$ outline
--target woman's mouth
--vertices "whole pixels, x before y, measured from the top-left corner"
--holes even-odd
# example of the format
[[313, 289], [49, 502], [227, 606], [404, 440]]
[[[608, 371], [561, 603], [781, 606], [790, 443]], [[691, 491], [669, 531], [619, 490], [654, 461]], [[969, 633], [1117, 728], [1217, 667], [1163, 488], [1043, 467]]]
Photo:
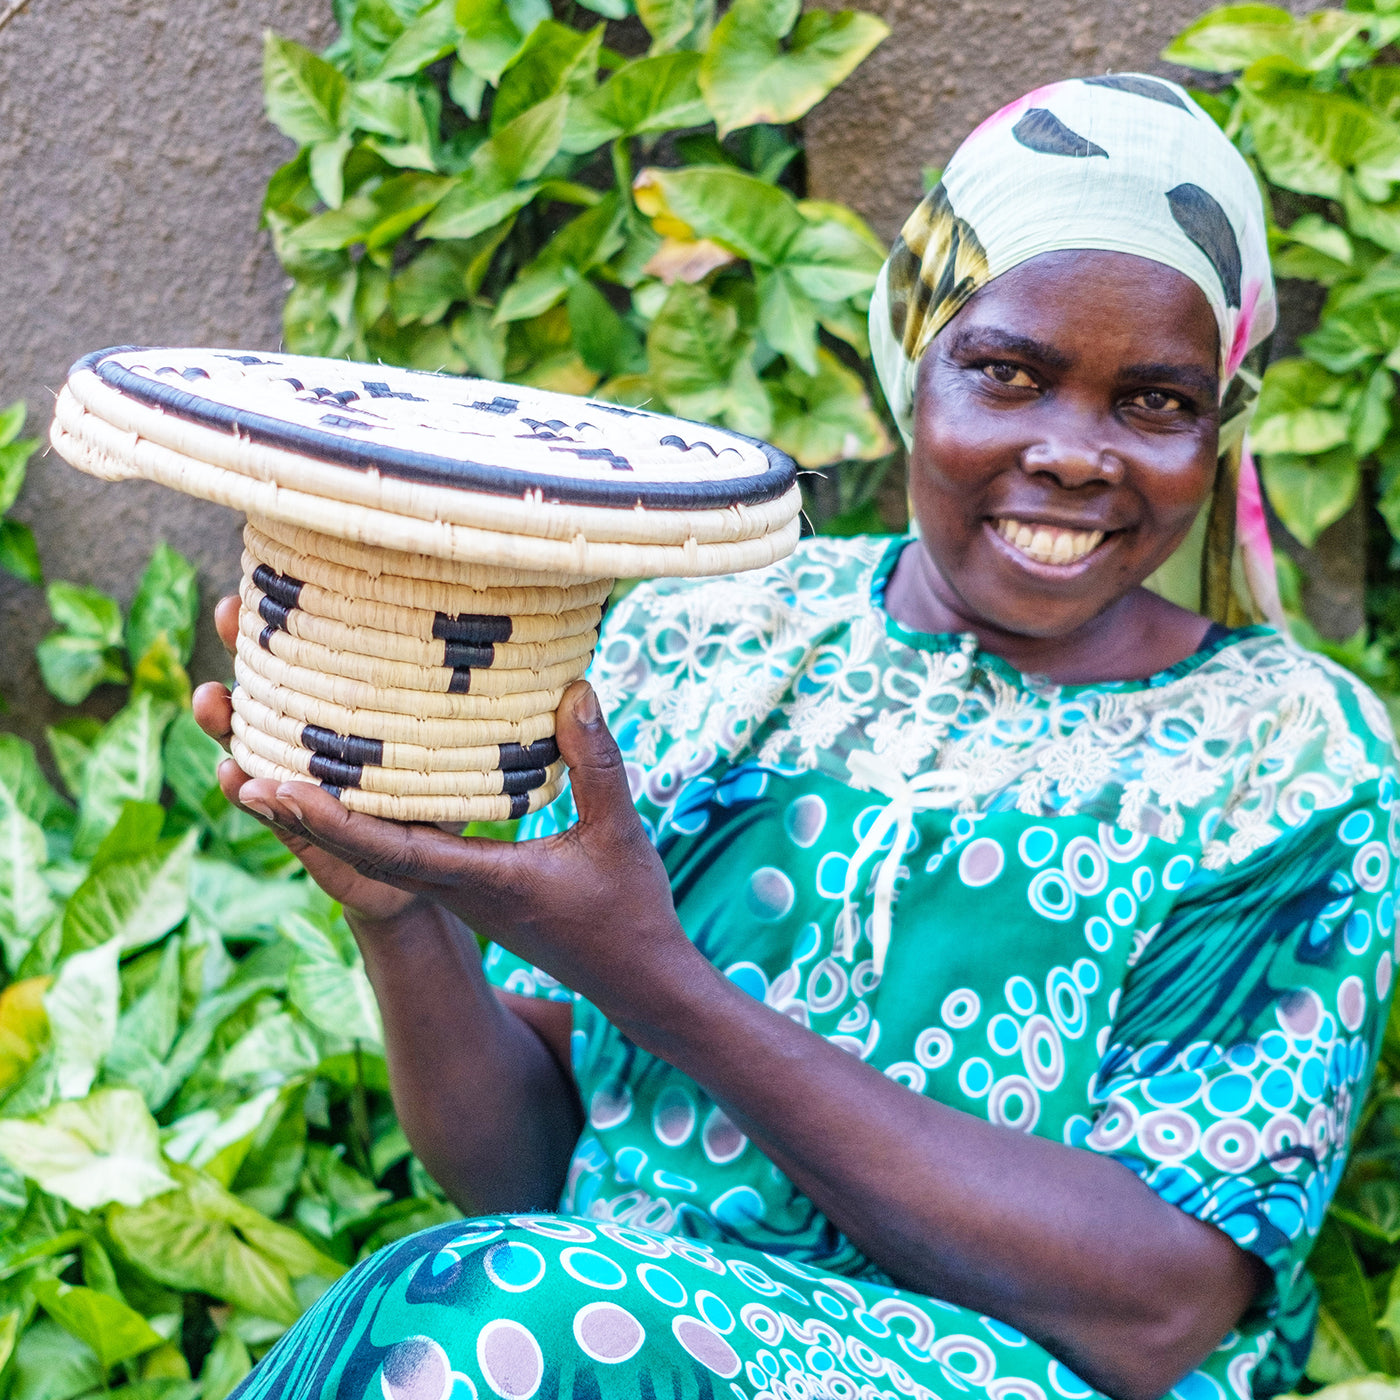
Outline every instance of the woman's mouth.
[[1009, 517], [997, 517], [990, 522], [998, 535], [1011, 546], [1037, 563], [1062, 566], [1075, 564], [1091, 553], [1106, 538], [1103, 530], [1077, 531], [1062, 527], [1023, 521]]

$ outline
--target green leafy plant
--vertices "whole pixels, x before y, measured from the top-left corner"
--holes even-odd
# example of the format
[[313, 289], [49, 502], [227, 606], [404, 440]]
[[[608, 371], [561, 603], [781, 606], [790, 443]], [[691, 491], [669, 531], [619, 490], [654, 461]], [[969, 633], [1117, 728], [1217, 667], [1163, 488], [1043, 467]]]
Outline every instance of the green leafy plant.
[[20, 439], [27, 414], [26, 406], [19, 401], [0, 412], [0, 569], [25, 582], [37, 584], [42, 582], [42, 571], [33, 534], [27, 525], [5, 517], [15, 502], [24, 484], [29, 459], [40, 444], [37, 438]]
[[1170, 61], [1231, 79], [1218, 91], [1197, 95], [1253, 163], [1268, 194], [1271, 246], [1276, 276], [1320, 284], [1326, 291], [1319, 321], [1300, 341], [1300, 354], [1273, 361], [1265, 375], [1252, 436], [1269, 499], [1283, 524], [1302, 545], [1311, 546], [1362, 497], [1373, 542], [1367, 603], [1368, 627], [1345, 643], [1324, 643], [1298, 613], [1300, 639], [1322, 647], [1390, 696], [1400, 690], [1400, 593], [1388, 575], [1400, 557], [1400, 423], [1394, 411], [1396, 373], [1400, 368], [1400, 70], [1393, 45], [1400, 36], [1400, 8], [1390, 0], [1352, 0], [1345, 9], [1327, 7], [1296, 18], [1285, 9], [1266, 5], [1233, 5], [1210, 11], [1184, 31], [1163, 54]]
[[[323, 58], [275, 35], [267, 36], [264, 73], [268, 117], [301, 148], [270, 182], [263, 213], [293, 284], [283, 321], [288, 349], [504, 379], [677, 412], [772, 440], [809, 469], [845, 464], [832, 497], [839, 511], [867, 502], [892, 458], [892, 439], [871, 395], [865, 315], [885, 249], [857, 216], [840, 205], [800, 198], [799, 149], [786, 129], [848, 75], [888, 31], [880, 20], [857, 11], [799, 13], [799, 0], [736, 0], [716, 23], [710, 0], [639, 0], [595, 0], [590, 27], [559, 19], [542, 0], [340, 0], [340, 37]], [[629, 57], [605, 45], [605, 21], [629, 18], [618, 34], [643, 52]]]
[[65, 791], [52, 787], [26, 741], [0, 733], [0, 1392], [8, 1400], [60, 1400], [117, 1390], [139, 1398], [223, 1400], [260, 1354], [350, 1262], [400, 1234], [456, 1215], [413, 1158], [391, 1110], [377, 1011], [348, 927], [273, 836], [225, 801], [214, 778], [221, 750], [194, 726], [185, 671], [199, 606], [194, 570], [177, 552], [158, 548], [124, 617], [117, 603], [94, 589], [54, 584], [49, 602], [63, 629], [40, 645], [52, 656], [42, 673], [62, 700], [104, 681], [126, 685], [126, 704], [106, 725], [79, 715], [48, 730], [50, 754]]

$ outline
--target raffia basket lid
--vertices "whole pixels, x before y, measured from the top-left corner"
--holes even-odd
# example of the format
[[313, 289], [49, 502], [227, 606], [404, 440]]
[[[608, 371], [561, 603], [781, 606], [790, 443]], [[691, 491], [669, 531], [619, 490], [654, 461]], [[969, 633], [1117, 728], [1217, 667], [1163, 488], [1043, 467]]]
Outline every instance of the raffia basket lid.
[[75, 364], [58, 403], [51, 438], [57, 451], [79, 469], [111, 479], [146, 477], [264, 518], [371, 546], [555, 576], [604, 577], [727, 572], [765, 565], [788, 554], [797, 540], [800, 500], [793, 461], [777, 449], [736, 433], [639, 409], [532, 388], [346, 361], [232, 350], [119, 348], [89, 354]]

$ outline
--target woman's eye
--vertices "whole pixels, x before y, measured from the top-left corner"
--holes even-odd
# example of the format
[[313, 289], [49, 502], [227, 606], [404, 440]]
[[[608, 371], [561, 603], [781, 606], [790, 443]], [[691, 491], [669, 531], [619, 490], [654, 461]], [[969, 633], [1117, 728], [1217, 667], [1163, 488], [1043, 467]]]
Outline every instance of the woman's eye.
[[1134, 404], [1153, 412], [1164, 412], [1177, 411], [1183, 407], [1182, 401], [1177, 397], [1165, 391], [1152, 389], [1140, 392], [1131, 400]]
[[1026, 371], [1015, 365], [1004, 363], [991, 363], [983, 367], [982, 373], [999, 384], [1019, 388], [1034, 388], [1036, 383]]

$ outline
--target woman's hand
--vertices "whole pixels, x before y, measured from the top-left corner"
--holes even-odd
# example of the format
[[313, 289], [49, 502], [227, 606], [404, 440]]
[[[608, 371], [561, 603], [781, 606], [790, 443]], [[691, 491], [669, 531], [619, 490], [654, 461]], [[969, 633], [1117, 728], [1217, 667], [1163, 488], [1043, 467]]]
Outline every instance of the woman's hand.
[[[304, 836], [270, 821], [266, 812], [253, 811], [301, 861], [313, 879], [351, 914], [376, 922], [402, 915], [415, 901], [416, 895], [361, 876], [352, 866], [316, 846]], [[192, 700], [193, 716], [204, 732], [228, 749], [231, 732], [232, 703], [228, 688], [214, 681], [196, 688]], [[227, 596], [215, 608], [215, 624], [223, 644], [232, 656], [237, 638], [239, 597]], [[251, 780], [231, 757], [220, 764], [217, 780], [226, 798], [239, 806], [239, 792]]]
[[464, 922], [602, 1006], [625, 1014], [624, 1002], [653, 994], [659, 983], [709, 965], [686, 938], [675, 915], [667, 873], [633, 806], [621, 757], [590, 686], [581, 680], [567, 690], [557, 715], [557, 743], [569, 768], [578, 821], [566, 833], [520, 843], [461, 838], [431, 826], [401, 824], [347, 811], [340, 802], [315, 784], [246, 778], [234, 768], [225, 789], [233, 799], [273, 824], [319, 880], [354, 881], [358, 899], [392, 888], [400, 898], [427, 897], [451, 910]]

